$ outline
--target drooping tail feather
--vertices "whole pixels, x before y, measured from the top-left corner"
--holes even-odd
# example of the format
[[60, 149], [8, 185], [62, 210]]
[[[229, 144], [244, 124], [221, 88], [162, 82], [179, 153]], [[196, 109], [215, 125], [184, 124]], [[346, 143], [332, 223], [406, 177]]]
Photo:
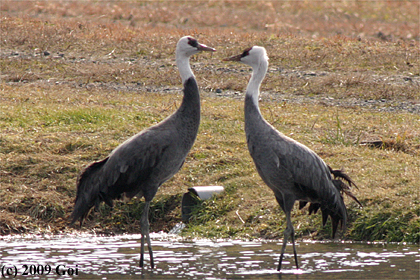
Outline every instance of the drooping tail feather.
[[333, 182], [335, 186], [341, 193], [345, 193], [348, 197], [352, 198], [355, 202], [359, 204], [360, 207], [363, 207], [361, 203], [355, 196], [351, 191], [348, 185], [343, 182], [344, 181], [334, 179]]
[[[321, 205], [322, 204], [316, 203], [310, 203], [309, 207], [308, 208], [308, 215], [315, 214], [316, 214]], [[305, 207], [308, 202], [306, 201], [299, 201], [299, 210], [300, 210]]]
[[71, 215], [71, 225], [78, 220], [80, 220], [80, 225], [82, 225], [83, 221], [93, 206], [97, 209], [101, 201], [104, 201], [112, 206], [112, 199], [110, 203], [106, 195], [101, 191], [102, 183], [101, 169], [103, 165], [108, 161], [108, 157], [103, 160], [93, 163], [84, 169], [78, 177], [77, 182], [77, 192], [74, 209]]
[[[328, 166], [332, 175], [334, 176], [334, 178], [333, 182], [335, 186], [340, 192], [340, 193], [344, 193], [351, 198], [357, 203], [358, 203], [360, 207], [363, 207], [361, 203], [360, 202], [351, 191], [351, 187], [352, 185], [359, 189], [352, 179], [346, 174], [341, 170], [334, 170], [330, 167]], [[346, 180], [347, 184], [344, 182]]]
[[[308, 214], [316, 214], [320, 208], [322, 212], [322, 223], [324, 227], [330, 215], [332, 222], [332, 236], [334, 239], [338, 226], [341, 225], [341, 228], [345, 229], [347, 221], [347, 211], [343, 199], [342, 194], [344, 193], [358, 203], [362, 208], [362, 204], [360, 202], [351, 191], [351, 187], [352, 185], [358, 188], [357, 186], [349, 176], [341, 170], [335, 170], [328, 166], [329, 169], [334, 178], [332, 181], [334, 186], [339, 192], [339, 201], [336, 201], [337, 205], [335, 210], [333, 210], [320, 203], [310, 203], [308, 210]], [[306, 201], [299, 201], [299, 209], [305, 207], [308, 202]]]
[[[321, 205], [322, 217], [322, 223], [324, 227], [326, 223], [329, 215], [331, 217], [332, 227], [332, 237], [334, 240], [339, 224], [341, 229], [345, 230], [347, 222], [347, 211], [345, 207], [345, 206], [339, 210], [338, 209], [335, 211], [331, 210], [328, 208]], [[342, 201], [342, 198], [340, 194], [340, 198]], [[343, 204], [344, 206], [344, 201]]]
[[[342, 194], [344, 193], [348, 196], [355, 200], [361, 207], [362, 205], [358, 200], [352, 193], [350, 189], [352, 185], [358, 188], [354, 182], [344, 171], [340, 170], [335, 170], [328, 166], [329, 169], [334, 178], [332, 181], [334, 186], [339, 192], [341, 201], [344, 206], [344, 218], [343, 214], [333, 213], [328, 210], [327, 211], [331, 217], [332, 221], [332, 235], [334, 239], [334, 237], [339, 223], [341, 223], [341, 227], [345, 230], [347, 223], [347, 210], [345, 206]], [[321, 206], [322, 212], [326, 211]], [[323, 221], [324, 226], [326, 221]]]
[[358, 187], [350, 177], [342, 170], [337, 169], [337, 170], [332, 169], [329, 165], [328, 167], [331, 173], [334, 177], [334, 179], [338, 178], [345, 179], [343, 180], [347, 181], [349, 187], [351, 187], [351, 185], [353, 185], [358, 189], [359, 189]]
[[[308, 209], [308, 215], [316, 214], [319, 209], [321, 209], [322, 215], [322, 225], [325, 226], [329, 216], [331, 217], [332, 225], [332, 237], [334, 238], [337, 231], [339, 224], [343, 230], [346, 226], [347, 220], [347, 213], [342, 196], [339, 193], [339, 201], [332, 203], [326, 203], [324, 204], [311, 202]], [[299, 209], [302, 209], [309, 202], [303, 201], [299, 201]]]

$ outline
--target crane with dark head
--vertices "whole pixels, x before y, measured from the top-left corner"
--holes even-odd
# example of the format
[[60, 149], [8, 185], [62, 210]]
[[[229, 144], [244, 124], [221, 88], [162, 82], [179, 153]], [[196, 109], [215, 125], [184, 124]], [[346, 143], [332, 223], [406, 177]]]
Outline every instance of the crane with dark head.
[[298, 201], [301, 209], [309, 202], [309, 214], [314, 213], [320, 208], [322, 212], [323, 226], [331, 216], [332, 224], [332, 234], [334, 238], [339, 223], [345, 229], [347, 220], [347, 212], [341, 193], [345, 193], [360, 203], [350, 191], [350, 186], [355, 185], [348, 175], [340, 170], [333, 170], [314, 152], [304, 145], [286, 136], [277, 130], [265, 120], [261, 114], [258, 103], [260, 87], [268, 68], [268, 58], [265, 48], [256, 46], [247, 49], [241, 54], [225, 59], [225, 61], [240, 61], [252, 67], [253, 72], [247, 87], [245, 97], [245, 131], [248, 148], [257, 170], [262, 179], [272, 190], [278, 203], [286, 215], [287, 224], [284, 233], [283, 244], [279, 261], [278, 270], [280, 271], [288, 238], [292, 241], [296, 266], [298, 269], [298, 263], [295, 243], [294, 230], [291, 219], [291, 212], [295, 202]]
[[184, 96], [181, 104], [177, 111], [155, 126], [150, 127], [131, 137], [115, 149], [104, 159], [89, 165], [80, 174], [77, 181], [77, 194], [74, 208], [71, 218], [73, 223], [80, 219], [80, 226], [92, 207], [98, 208], [99, 204], [103, 202], [112, 207], [114, 199], [124, 196], [130, 198], [135, 196], [144, 197], [145, 201], [144, 207], [140, 221], [141, 235], [140, 267], [144, 266], [144, 246], [146, 238], [149, 252], [151, 267], [154, 267], [153, 255], [149, 233], [149, 227], [148, 214], [151, 201], [162, 184], [176, 174], [182, 166], [187, 155], [192, 147], [197, 135], [200, 121], [200, 97], [197, 83], [190, 66], [189, 57], [202, 51], [214, 51], [216, 50], [200, 43], [195, 39], [189, 36], [180, 38], [176, 48], [176, 61], [184, 88], [183, 90]]

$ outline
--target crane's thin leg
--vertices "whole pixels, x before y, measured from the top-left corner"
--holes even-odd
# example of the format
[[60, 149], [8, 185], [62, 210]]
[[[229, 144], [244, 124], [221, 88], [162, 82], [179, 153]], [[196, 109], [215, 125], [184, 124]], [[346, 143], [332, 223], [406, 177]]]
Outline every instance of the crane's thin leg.
[[146, 237], [147, 239], [149, 253], [151, 266], [152, 270], [154, 267], [154, 263], [153, 252], [151, 244], [150, 235], [149, 237], [149, 232], [148, 232]]
[[286, 214], [287, 224], [286, 228], [284, 232], [284, 237], [283, 244], [279, 261], [278, 269], [276, 270], [281, 271], [282, 261], [284, 257], [284, 254], [287, 243], [288, 237], [291, 237], [292, 242], [293, 246], [294, 255], [296, 266], [298, 269], [299, 267], [298, 265], [297, 254], [295, 246], [294, 229], [291, 220], [291, 211], [287, 211], [285, 212]]
[[294, 234], [295, 235], [293, 226], [292, 226], [291, 241], [292, 239], [293, 248], [294, 256], [295, 260], [296, 268], [299, 269], [298, 261], [297, 257], [297, 253], [295, 245], [295, 238]]
[[144, 249], [145, 237], [148, 244], [149, 255], [150, 255], [151, 268], [154, 268], [154, 263], [153, 254], [149, 233], [149, 227], [148, 214], [150, 205], [150, 201], [146, 201], [144, 207], [142, 215], [140, 220], [141, 232], [141, 244], [140, 261], [139, 266], [142, 267], [144, 266]]
[[287, 227], [284, 232], [284, 237], [283, 244], [279, 260], [279, 262], [277, 270], [279, 271], [281, 270], [282, 262], [284, 255], [285, 250], [287, 242], [288, 235], [287, 231]]

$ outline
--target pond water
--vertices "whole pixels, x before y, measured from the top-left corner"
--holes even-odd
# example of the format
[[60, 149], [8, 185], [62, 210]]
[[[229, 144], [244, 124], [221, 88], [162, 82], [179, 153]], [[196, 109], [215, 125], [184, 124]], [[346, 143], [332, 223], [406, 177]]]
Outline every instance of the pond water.
[[281, 274], [276, 270], [282, 241], [201, 240], [185, 241], [175, 235], [151, 233], [156, 268], [150, 269], [148, 254], [145, 255], [147, 266], [143, 269], [138, 267], [139, 259], [140, 235], [99, 236], [91, 235], [10, 237], [0, 237], [0, 278], [22, 278], [26, 276], [31, 279], [69, 279], [73, 277], [81, 279], [419, 279], [420, 255], [419, 245], [384, 244], [380, 243], [371, 244], [363, 243], [323, 242], [298, 241], [297, 248], [300, 269], [294, 268], [292, 246], [287, 246]]

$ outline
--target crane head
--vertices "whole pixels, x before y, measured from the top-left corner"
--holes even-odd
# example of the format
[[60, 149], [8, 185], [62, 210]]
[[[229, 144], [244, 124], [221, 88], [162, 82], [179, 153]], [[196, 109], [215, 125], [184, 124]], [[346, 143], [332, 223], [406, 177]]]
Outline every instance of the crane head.
[[191, 56], [199, 52], [203, 51], [207, 51], [212, 52], [217, 51], [213, 48], [209, 47], [204, 44], [200, 44], [196, 39], [190, 36], [184, 36], [178, 41], [177, 46], [177, 51], [176, 49], [177, 54], [183, 55], [187, 57]]
[[223, 61], [239, 61], [244, 63], [252, 67], [259, 65], [262, 61], [268, 61], [268, 57], [266, 51], [264, 47], [257, 46], [253, 46], [244, 50], [241, 54], [227, 58], [223, 59]]

